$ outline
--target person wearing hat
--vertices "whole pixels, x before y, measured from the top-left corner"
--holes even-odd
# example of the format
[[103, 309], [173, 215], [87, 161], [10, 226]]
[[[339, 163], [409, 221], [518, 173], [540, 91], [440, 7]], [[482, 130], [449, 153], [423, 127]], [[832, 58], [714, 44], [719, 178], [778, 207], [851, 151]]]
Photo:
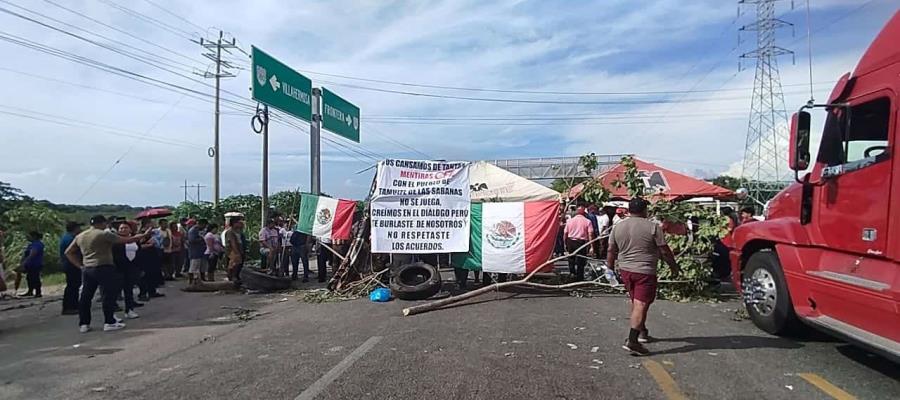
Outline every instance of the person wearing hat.
[[122, 329], [126, 326], [115, 317], [116, 299], [119, 291], [118, 276], [114, 261], [112, 245], [137, 242], [151, 235], [149, 232], [139, 235], [124, 237], [118, 235], [107, 230], [108, 224], [107, 218], [99, 214], [90, 219], [91, 227], [77, 235], [72, 243], [65, 251], [65, 255], [69, 262], [83, 271], [83, 285], [79, 303], [79, 331], [86, 334], [91, 328], [91, 303], [95, 293], [100, 286], [104, 292], [103, 302], [104, 324], [104, 331], [113, 331]]
[[78, 314], [78, 298], [79, 292], [82, 282], [82, 275], [81, 270], [75, 267], [68, 259], [65, 255], [66, 250], [74, 240], [76, 236], [80, 233], [82, 224], [74, 221], [68, 221], [65, 227], [66, 231], [59, 240], [59, 255], [66, 278], [66, 284], [63, 295], [62, 306], [62, 315], [71, 315]]
[[590, 221], [586, 216], [586, 212], [584, 207], [578, 207], [573, 217], [567, 221], [564, 232], [565, 236], [567, 251], [570, 255], [568, 259], [569, 270], [575, 281], [582, 281], [584, 278], [584, 269], [586, 265], [586, 257], [593, 254], [593, 249], [584, 245], [594, 239], [593, 226]]

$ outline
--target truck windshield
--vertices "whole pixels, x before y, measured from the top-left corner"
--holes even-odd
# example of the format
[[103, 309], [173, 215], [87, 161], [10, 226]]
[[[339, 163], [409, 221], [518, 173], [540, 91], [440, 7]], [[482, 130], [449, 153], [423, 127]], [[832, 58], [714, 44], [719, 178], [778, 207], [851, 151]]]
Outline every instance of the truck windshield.
[[[886, 98], [880, 98], [851, 107], [848, 114], [845, 109], [836, 108], [829, 110], [822, 136], [822, 140], [817, 160], [829, 166], [838, 165], [856, 161], [886, 153], [889, 141], [890, 100]], [[850, 119], [848, 129], [844, 129], [848, 115]]]

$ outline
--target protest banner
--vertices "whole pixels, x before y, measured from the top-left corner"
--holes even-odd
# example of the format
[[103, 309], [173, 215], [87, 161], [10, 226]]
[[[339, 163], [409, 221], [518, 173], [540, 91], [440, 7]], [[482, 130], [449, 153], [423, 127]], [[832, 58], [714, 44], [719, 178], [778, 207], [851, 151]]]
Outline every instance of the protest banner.
[[464, 252], [469, 250], [470, 217], [469, 162], [444, 162], [388, 159], [378, 163], [376, 186], [371, 203], [371, 240], [373, 253], [405, 253], [410, 254]]

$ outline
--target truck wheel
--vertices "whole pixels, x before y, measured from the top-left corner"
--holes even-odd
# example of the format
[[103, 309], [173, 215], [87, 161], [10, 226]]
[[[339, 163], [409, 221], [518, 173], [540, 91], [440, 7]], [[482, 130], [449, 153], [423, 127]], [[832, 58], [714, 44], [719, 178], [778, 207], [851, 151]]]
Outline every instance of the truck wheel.
[[390, 288], [393, 294], [398, 298], [404, 300], [421, 300], [426, 299], [438, 293], [441, 288], [441, 278], [439, 270], [432, 265], [422, 262], [403, 265], [392, 272], [392, 277]]
[[774, 251], [765, 250], [752, 254], [745, 267], [742, 275], [743, 297], [745, 306], [751, 319], [757, 327], [770, 334], [781, 335], [796, 332], [800, 324], [794, 310], [779, 259]]

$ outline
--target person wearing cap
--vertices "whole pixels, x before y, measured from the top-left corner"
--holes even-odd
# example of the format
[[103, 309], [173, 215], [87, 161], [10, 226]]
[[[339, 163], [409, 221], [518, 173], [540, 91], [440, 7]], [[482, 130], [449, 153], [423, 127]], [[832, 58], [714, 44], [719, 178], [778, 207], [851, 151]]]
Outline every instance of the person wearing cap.
[[575, 281], [582, 281], [584, 278], [584, 269], [586, 265], [586, 257], [593, 254], [593, 249], [584, 245], [594, 239], [593, 228], [590, 220], [586, 216], [586, 212], [584, 207], [577, 207], [574, 216], [567, 221], [564, 232], [565, 236], [567, 251], [570, 255], [568, 259], [569, 270]]
[[91, 227], [77, 235], [72, 243], [65, 251], [66, 258], [76, 267], [83, 271], [83, 285], [79, 303], [79, 331], [86, 334], [91, 328], [91, 305], [93, 297], [99, 286], [105, 292], [103, 297], [104, 331], [113, 331], [122, 329], [126, 326], [115, 317], [116, 300], [119, 289], [118, 278], [112, 250], [113, 245], [137, 242], [151, 235], [150, 231], [138, 236], [122, 237], [107, 230], [108, 225], [107, 220], [104, 216], [98, 215], [91, 218]]
[[629, 217], [613, 227], [610, 238], [607, 259], [608, 265], [619, 273], [621, 280], [631, 299], [630, 330], [623, 348], [635, 355], [647, 355], [651, 353], [642, 344], [652, 341], [646, 326], [647, 313], [657, 294], [657, 267], [661, 257], [669, 266], [674, 277], [681, 271], [672, 251], [666, 243], [662, 228], [658, 223], [648, 219], [648, 202], [642, 198], [636, 197], [629, 202]]
[[60, 239], [58, 253], [62, 264], [63, 270], [66, 276], [66, 284], [63, 295], [62, 306], [62, 315], [71, 315], [78, 314], [78, 298], [79, 292], [82, 282], [82, 275], [81, 270], [75, 267], [68, 259], [65, 255], [66, 250], [74, 240], [76, 236], [80, 233], [82, 224], [74, 221], [69, 221], [66, 225], [66, 231]]

